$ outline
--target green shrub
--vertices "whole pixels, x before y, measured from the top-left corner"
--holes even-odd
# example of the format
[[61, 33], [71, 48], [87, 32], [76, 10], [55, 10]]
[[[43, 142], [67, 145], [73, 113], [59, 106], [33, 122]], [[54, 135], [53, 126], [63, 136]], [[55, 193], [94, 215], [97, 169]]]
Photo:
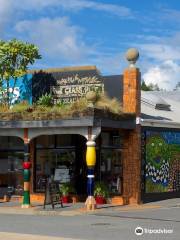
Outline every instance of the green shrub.
[[56, 102], [55, 106], [60, 108], [64, 108], [67, 104], [65, 104], [65, 103], [61, 101], [57, 103]]
[[53, 99], [51, 94], [47, 94], [46, 92], [46, 94], [41, 96], [37, 102], [37, 105], [39, 105], [47, 107], [51, 107], [53, 104]]

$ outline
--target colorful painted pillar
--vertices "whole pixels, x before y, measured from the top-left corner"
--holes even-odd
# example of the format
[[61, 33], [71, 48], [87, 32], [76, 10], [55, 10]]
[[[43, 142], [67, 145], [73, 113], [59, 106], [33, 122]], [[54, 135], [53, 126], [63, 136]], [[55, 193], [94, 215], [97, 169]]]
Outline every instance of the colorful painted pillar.
[[22, 208], [29, 208], [30, 206], [30, 170], [31, 166], [30, 157], [30, 146], [28, 138], [28, 129], [25, 129], [24, 132], [24, 155], [23, 170], [24, 188], [23, 201]]
[[96, 144], [95, 141], [87, 141], [86, 145], [87, 145], [86, 157], [87, 171], [87, 192], [88, 196], [86, 201], [85, 204], [87, 208], [87, 210], [94, 210], [96, 206], [96, 202], [94, 196], [94, 169], [96, 162], [96, 147], [95, 149]]

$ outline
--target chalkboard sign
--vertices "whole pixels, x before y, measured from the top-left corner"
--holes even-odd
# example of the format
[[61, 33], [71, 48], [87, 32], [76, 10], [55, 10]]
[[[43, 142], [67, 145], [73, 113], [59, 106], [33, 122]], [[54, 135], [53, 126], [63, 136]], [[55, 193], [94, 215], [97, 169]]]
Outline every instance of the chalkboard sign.
[[54, 209], [54, 206], [58, 204], [61, 204], [61, 207], [63, 207], [62, 199], [59, 187], [59, 183], [57, 182], [50, 182], [49, 178], [48, 180], [47, 178], [46, 183], [45, 199], [44, 202], [44, 208], [45, 210], [45, 206], [51, 204], [53, 209]]

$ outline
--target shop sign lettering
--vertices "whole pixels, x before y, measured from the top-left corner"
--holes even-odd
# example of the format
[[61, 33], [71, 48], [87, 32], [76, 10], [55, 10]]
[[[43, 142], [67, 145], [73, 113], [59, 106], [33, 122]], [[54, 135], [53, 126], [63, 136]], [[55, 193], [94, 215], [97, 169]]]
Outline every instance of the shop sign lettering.
[[80, 78], [77, 74], [73, 77], [71, 77], [60, 79], [62, 80], [57, 80], [57, 86], [52, 86], [51, 88], [51, 92], [54, 98], [54, 101], [57, 102], [70, 103], [75, 101], [79, 98], [86, 96], [87, 92], [91, 91], [102, 92], [104, 91], [104, 85], [101, 80], [97, 78], [97, 76], [88, 77], [84, 77]]

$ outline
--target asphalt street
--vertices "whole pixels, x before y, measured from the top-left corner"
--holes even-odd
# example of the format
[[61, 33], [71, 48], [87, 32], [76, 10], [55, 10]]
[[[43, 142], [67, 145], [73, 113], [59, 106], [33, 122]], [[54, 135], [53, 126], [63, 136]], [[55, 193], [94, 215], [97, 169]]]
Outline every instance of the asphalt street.
[[[148, 208], [124, 210], [119, 207], [102, 209], [93, 213], [83, 213], [79, 215], [73, 214], [66, 216], [57, 215], [51, 216], [16, 214], [8, 214], [0, 213], [0, 239], [6, 240], [27, 239], [51, 240], [69, 239], [106, 240], [116, 240], [157, 239], [171, 239], [180, 240], [180, 205], [177, 206], [163, 206], [160, 208]], [[135, 229], [141, 226], [143, 233], [142, 235], [135, 235]], [[32, 234], [30, 235], [23, 235], [21, 234]], [[166, 230], [166, 234], [162, 232]]]

